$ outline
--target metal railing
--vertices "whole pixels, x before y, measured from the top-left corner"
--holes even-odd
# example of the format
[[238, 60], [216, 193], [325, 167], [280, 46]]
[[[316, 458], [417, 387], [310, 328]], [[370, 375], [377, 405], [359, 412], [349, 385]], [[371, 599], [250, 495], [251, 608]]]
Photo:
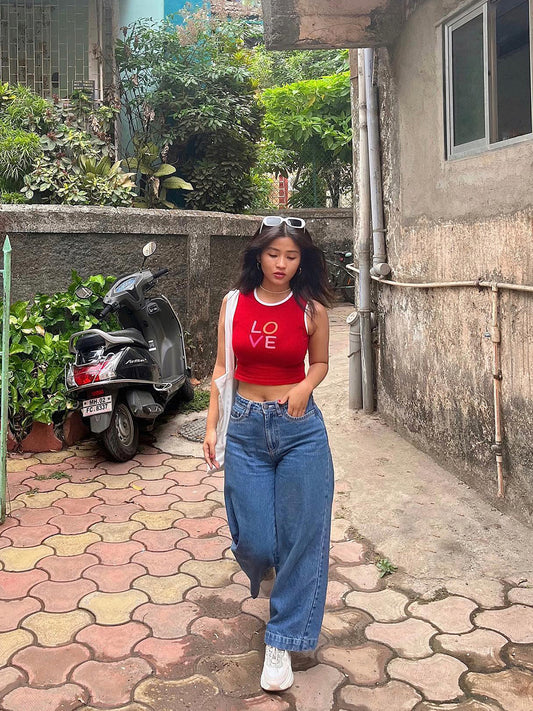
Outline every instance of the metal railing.
[[0, 271], [3, 284], [3, 310], [1, 350], [1, 398], [0, 421], [0, 524], [4, 522], [6, 513], [7, 469], [7, 445], [9, 374], [9, 345], [10, 311], [11, 267], [11, 244], [7, 235], [3, 245], [3, 267]]

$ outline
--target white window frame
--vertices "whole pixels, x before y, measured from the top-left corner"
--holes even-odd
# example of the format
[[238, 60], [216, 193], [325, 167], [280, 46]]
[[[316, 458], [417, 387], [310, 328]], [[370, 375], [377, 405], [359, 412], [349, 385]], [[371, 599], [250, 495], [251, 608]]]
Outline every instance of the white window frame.
[[[493, 131], [491, 112], [491, 90], [489, 72], [492, 63], [495, 48], [491, 44], [489, 35], [492, 29], [489, 14], [489, 8], [490, 0], [483, 0], [471, 6], [444, 23], [444, 61], [446, 116], [446, 137], [447, 159], [461, 158], [533, 139], [533, 132], [501, 141], [490, 142]], [[483, 21], [483, 53], [485, 137], [459, 146], [454, 146], [454, 125], [452, 35], [455, 30], [481, 14]], [[530, 98], [533, 118], [533, 33], [532, 0], [528, 0], [529, 4], [530, 67]]]

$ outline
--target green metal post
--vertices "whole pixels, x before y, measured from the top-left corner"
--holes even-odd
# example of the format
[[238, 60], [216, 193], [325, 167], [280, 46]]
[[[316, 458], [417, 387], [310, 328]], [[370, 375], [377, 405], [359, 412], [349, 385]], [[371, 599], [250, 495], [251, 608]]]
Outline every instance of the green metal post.
[[3, 267], [2, 271], [3, 291], [3, 316], [1, 362], [1, 399], [0, 422], [0, 523], [4, 522], [6, 515], [7, 466], [7, 437], [8, 415], [9, 369], [9, 345], [10, 311], [11, 263], [11, 244], [8, 236], [6, 236], [3, 247]]

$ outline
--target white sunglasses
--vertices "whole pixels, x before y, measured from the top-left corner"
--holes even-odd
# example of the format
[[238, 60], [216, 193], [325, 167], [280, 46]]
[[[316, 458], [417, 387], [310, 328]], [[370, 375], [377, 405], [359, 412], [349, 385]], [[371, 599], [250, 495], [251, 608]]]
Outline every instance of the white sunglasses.
[[268, 227], [275, 227], [279, 226], [285, 222], [289, 227], [297, 229], [301, 229], [305, 228], [306, 223], [302, 218], [296, 217], [286, 217], [273, 215], [264, 217], [259, 232], [261, 232], [263, 226]]

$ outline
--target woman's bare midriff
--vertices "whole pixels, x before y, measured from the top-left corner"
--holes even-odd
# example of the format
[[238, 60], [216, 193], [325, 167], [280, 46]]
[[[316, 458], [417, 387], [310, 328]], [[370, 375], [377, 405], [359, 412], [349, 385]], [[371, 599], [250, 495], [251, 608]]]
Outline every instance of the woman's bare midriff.
[[281, 398], [298, 383], [279, 385], [262, 385], [249, 383], [242, 381], [238, 381], [238, 393], [245, 399], [257, 402], [262, 402], [275, 401]]

